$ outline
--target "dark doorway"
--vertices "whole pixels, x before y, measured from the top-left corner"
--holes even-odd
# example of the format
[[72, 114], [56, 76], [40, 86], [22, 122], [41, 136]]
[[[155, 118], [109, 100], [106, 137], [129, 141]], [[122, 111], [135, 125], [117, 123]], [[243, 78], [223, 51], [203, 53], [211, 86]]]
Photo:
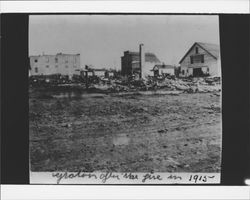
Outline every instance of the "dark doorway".
[[194, 77], [203, 76], [203, 73], [201, 68], [194, 68], [193, 71], [193, 75]]
[[154, 76], [157, 77], [159, 76], [159, 70], [154, 70]]

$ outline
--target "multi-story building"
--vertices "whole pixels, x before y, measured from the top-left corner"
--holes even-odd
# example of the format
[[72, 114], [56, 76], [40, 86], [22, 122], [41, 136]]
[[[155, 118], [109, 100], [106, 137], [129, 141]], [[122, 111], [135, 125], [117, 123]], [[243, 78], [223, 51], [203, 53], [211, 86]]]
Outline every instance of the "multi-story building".
[[67, 75], [71, 77], [75, 74], [80, 74], [80, 54], [65, 54], [59, 53], [55, 55], [46, 55], [30, 56], [30, 75], [47, 75], [56, 74]]
[[145, 54], [143, 45], [141, 43], [140, 47], [140, 51], [138, 52], [125, 51], [123, 56], [121, 58], [121, 72], [123, 76], [132, 76], [134, 75], [139, 77], [144, 78], [148, 76], [152, 76], [154, 75], [152, 70], [155, 65], [157, 64], [161, 64], [160, 60], [159, 60], [155, 54], [151, 53], [146, 53]]

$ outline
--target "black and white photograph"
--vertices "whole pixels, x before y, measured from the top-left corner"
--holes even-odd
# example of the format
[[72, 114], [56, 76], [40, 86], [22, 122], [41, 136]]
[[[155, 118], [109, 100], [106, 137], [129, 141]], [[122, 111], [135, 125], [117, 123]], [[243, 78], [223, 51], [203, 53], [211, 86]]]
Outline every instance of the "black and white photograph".
[[31, 183], [111, 183], [155, 183], [220, 183], [222, 141], [222, 118], [221, 105], [222, 87], [219, 30], [219, 20], [218, 15], [97, 15], [80, 15], [29, 15], [29, 114], [30, 178]]
[[1, 199], [9, 200], [18, 199], [184, 199], [249, 199], [250, 170], [249, 121], [249, 54], [249, 1], [189, 1], [185, 0], [151, 1], [99, 1], [1, 1], [1, 88], [0, 92], [1, 100]]

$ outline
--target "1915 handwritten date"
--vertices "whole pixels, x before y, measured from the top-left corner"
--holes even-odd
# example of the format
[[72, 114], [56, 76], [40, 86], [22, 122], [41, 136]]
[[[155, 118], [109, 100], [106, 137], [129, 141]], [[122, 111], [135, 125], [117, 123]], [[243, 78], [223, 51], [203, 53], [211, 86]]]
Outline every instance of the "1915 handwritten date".
[[205, 183], [208, 182], [208, 179], [212, 179], [216, 176], [212, 176], [200, 175], [190, 175], [189, 181], [192, 182], [196, 183], [203, 182]]

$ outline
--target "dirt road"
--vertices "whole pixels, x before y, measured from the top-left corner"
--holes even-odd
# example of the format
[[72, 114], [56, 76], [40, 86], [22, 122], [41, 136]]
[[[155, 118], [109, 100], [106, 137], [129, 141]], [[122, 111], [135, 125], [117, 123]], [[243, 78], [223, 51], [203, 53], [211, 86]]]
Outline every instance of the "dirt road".
[[216, 93], [202, 93], [170, 95], [139, 95], [95, 94], [71, 96], [54, 96], [50, 93], [42, 94], [31, 90], [30, 95], [30, 154], [32, 171], [47, 171], [64, 170], [73, 171], [82, 170], [90, 172], [111, 170], [115, 172], [147, 172], [151, 171], [158, 172], [220, 172], [221, 139], [222, 135], [221, 124], [221, 115], [220, 96]]

